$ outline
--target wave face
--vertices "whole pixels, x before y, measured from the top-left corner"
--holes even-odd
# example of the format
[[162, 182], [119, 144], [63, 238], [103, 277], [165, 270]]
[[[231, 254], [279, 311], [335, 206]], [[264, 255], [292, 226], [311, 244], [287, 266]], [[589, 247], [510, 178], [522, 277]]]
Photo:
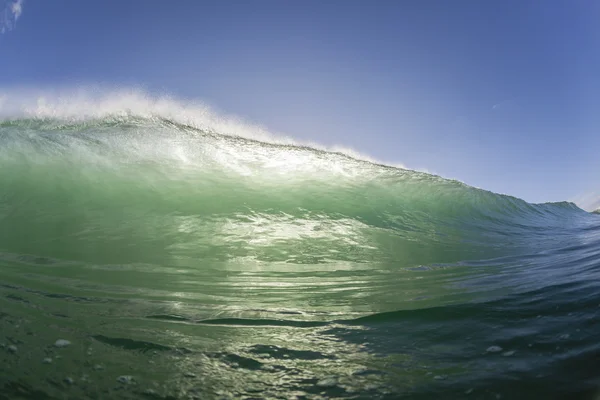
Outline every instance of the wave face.
[[[273, 398], [402, 398], [461, 398], [467, 394], [475, 398], [593, 398], [600, 385], [600, 218], [569, 203], [531, 204], [421, 172], [392, 167], [289, 142], [271, 143], [197, 124], [163, 113], [108, 112], [76, 118], [79, 108], [67, 116], [51, 112], [5, 118], [0, 123], [0, 344], [0, 398]], [[70, 346], [54, 347], [57, 339], [70, 340]]]

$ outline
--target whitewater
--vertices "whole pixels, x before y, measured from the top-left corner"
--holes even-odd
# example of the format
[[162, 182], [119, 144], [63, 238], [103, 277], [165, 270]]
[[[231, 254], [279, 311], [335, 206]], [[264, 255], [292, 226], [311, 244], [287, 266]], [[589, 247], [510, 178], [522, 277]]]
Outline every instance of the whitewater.
[[379, 162], [349, 150], [296, 142], [235, 118], [224, 117], [204, 105], [130, 90], [49, 90], [41, 94], [21, 89], [0, 92], [0, 399], [201, 398], [353, 398], [597, 399], [600, 391], [600, 217], [569, 202], [537, 204], [475, 188], [458, 181]]

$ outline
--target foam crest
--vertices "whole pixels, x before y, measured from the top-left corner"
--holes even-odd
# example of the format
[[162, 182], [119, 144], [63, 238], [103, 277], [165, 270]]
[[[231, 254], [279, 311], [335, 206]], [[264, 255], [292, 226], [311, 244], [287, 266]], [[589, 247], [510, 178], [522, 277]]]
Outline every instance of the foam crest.
[[399, 163], [384, 163], [351, 149], [340, 146], [325, 146], [312, 142], [298, 141], [282, 134], [275, 134], [258, 124], [249, 122], [239, 117], [220, 113], [204, 102], [193, 100], [183, 100], [167, 95], [155, 95], [143, 90], [134, 88], [108, 88], [87, 86], [75, 88], [47, 89], [43, 90], [22, 88], [14, 89], [0, 89], [0, 119], [8, 120], [23, 119], [48, 119], [75, 123], [96, 120], [111, 120], [120, 121], [134, 117], [158, 122], [166, 121], [188, 126], [206, 132], [276, 144], [308, 147], [324, 151], [340, 153], [356, 159], [402, 168], [407, 168]]

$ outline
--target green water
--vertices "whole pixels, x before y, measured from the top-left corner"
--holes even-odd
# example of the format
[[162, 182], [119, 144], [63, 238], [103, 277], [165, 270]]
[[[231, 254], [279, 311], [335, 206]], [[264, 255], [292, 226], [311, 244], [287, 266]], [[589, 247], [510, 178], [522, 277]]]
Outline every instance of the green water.
[[[596, 398], [600, 390], [600, 218], [569, 203], [531, 204], [432, 175], [365, 162], [339, 153], [232, 137], [163, 119], [123, 116], [71, 121], [63, 119], [4, 119], [0, 128], [0, 399], [219, 398], [479, 398], [483, 399]], [[69, 340], [69, 346], [55, 347], [58, 339]]]

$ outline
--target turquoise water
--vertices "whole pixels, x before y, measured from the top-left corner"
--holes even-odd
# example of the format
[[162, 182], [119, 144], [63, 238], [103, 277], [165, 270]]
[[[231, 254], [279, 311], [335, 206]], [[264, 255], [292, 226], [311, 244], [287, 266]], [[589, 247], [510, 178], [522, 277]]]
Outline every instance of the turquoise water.
[[429, 174], [367, 162], [339, 153], [224, 135], [216, 130], [182, 124], [173, 119], [124, 114], [83, 119], [52, 117], [4, 118], [0, 128], [0, 399], [203, 398], [374, 398], [596, 399], [600, 392], [600, 216], [583, 211], [571, 203], [532, 204]]

